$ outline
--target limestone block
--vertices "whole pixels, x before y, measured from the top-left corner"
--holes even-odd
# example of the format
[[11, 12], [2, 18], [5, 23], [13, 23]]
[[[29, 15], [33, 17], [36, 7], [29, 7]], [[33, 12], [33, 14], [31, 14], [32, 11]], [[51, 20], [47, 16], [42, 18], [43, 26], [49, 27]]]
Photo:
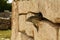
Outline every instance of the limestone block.
[[[33, 36], [34, 33], [34, 28], [32, 23], [26, 23], [26, 15], [20, 15], [19, 17], [18, 13], [25, 13], [29, 11], [34, 11], [34, 12], [37, 12], [38, 11], [38, 5], [37, 4], [36, 1], [17, 1], [17, 2], [14, 2], [12, 3], [13, 5], [12, 6], [16, 6], [12, 8], [12, 36], [11, 36], [11, 40], [25, 40], [26, 39], [26, 40], [32, 40], [32, 39], [30, 39], [27, 37], [27, 38], [25, 38], [26, 36], [24, 36], [23, 34], [18, 33], [18, 31], [26, 31], [27, 35], [29, 35], [29, 36]], [[31, 24], [31, 25], [30, 24]], [[32, 26], [31, 25], [32, 25]], [[30, 26], [31, 26], [31, 27]], [[21, 36], [22, 35], [22, 36]], [[21, 38], [20, 38], [21, 37]]]
[[19, 24], [17, 23], [19, 23], [18, 18], [19, 20], [19, 17], [17, 13], [18, 13], [16, 2], [13, 2], [12, 5], [13, 6], [12, 9], [12, 29], [11, 40], [16, 40], [16, 37], [18, 33], [16, 32], [18, 32], [18, 28]]
[[19, 31], [16, 37], [16, 40], [33, 40], [33, 39], [28, 37], [28, 36], [20, 32]]
[[19, 31], [25, 31], [27, 35], [32, 36], [33, 38], [35, 28], [33, 24], [34, 23], [28, 22], [25, 20], [27, 19], [31, 16], [33, 16], [33, 14], [32, 14], [28, 13], [30, 14], [24, 15], [19, 16]]
[[27, 27], [26, 25], [26, 31], [27, 35], [34, 37], [34, 31], [36, 30], [33, 24], [29, 22], [26, 22]]
[[16, 37], [16, 40], [22, 40], [21, 35], [21, 33], [19, 31]]
[[33, 1], [31, 0], [27, 1], [18, 1], [18, 5], [17, 3], [18, 7], [18, 12], [21, 13], [27, 13], [29, 11], [38, 12], [38, 4], [36, 0]]
[[58, 40], [60, 40], [60, 27], [59, 29], [59, 33]]
[[[36, 29], [33, 24], [34, 23], [26, 21], [26, 33], [30, 36], [34, 37], [34, 31], [36, 31]], [[29, 13], [26, 15], [26, 19], [27, 19], [32, 16], [34, 16], [34, 14]]]
[[20, 31], [24, 31], [26, 28], [26, 24], [25, 19], [26, 21], [26, 15], [23, 15], [19, 16], [19, 29]]
[[[39, 9], [41, 13], [42, 11], [43, 16], [52, 21], [56, 23], [57, 23], [58, 20], [56, 19], [59, 18], [60, 21], [60, 19], [60, 0], [39, 0]], [[59, 24], [60, 22], [59, 20]]]
[[35, 40], [56, 40], [57, 38], [57, 32], [55, 28], [50, 25], [48, 25], [50, 24], [45, 22], [41, 22], [37, 25], [39, 25], [39, 31], [35, 34], [36, 36], [35, 35]]
[[[29, 13], [29, 16], [28, 15], [20, 15], [19, 18], [19, 29], [17, 30], [22, 32], [22, 31], [26, 31], [24, 32], [29, 36], [34, 37], [34, 29], [35, 29], [33, 24], [34, 23], [28, 22], [26, 20], [30, 15], [31, 16], [33, 15]], [[16, 35], [17, 38], [15, 39], [20, 40], [33, 40], [33, 39], [28, 37], [24, 34], [23, 33], [19, 34], [21, 33], [19, 32], [17, 36]], [[19, 37], [20, 37], [20, 38], [19, 39]]]

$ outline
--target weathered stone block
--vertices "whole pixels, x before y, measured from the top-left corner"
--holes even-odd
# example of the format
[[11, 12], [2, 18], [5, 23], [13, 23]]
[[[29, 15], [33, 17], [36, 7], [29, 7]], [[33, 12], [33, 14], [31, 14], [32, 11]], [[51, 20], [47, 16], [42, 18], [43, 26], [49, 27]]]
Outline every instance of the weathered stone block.
[[31, 0], [27, 1], [19, 1], [17, 5], [18, 5], [18, 12], [21, 13], [27, 13], [29, 11], [38, 12], [38, 4], [36, 0], [34, 1]]
[[56, 40], [57, 38], [57, 32], [55, 28], [51, 25], [49, 23], [43, 22], [41, 22], [37, 25], [39, 25], [39, 31], [38, 31], [36, 35], [35, 33], [36, 37], [35, 35], [35, 40]]
[[58, 18], [60, 18], [60, 0], [39, 0], [39, 9], [41, 13], [42, 11], [43, 16], [52, 21], [56, 23], [57, 23], [58, 19], [57, 21], [54, 21]]

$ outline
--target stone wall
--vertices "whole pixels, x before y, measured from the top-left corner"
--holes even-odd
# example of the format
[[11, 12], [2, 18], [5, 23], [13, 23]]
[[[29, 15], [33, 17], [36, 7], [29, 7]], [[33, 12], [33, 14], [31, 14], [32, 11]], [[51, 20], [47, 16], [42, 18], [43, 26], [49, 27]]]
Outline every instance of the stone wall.
[[60, 3], [59, 5], [60, 1], [60, 0], [39, 0], [39, 10], [42, 12], [43, 16], [52, 21], [56, 23], [58, 23], [56, 22], [60, 23]]
[[8, 19], [7, 18], [5, 19], [0, 19], [0, 30], [4, 30], [11, 29], [11, 19], [6, 20]]
[[11, 13], [9, 12], [0, 12], [0, 30], [4, 30], [11, 29]]
[[[60, 30], [59, 32], [60, 28], [59, 30], [60, 24], [60, 15], [59, 17], [60, 13], [59, 14], [60, 7], [59, 9], [60, 5], [59, 7], [60, 4], [59, 3], [60, 1], [58, 0], [20, 0], [18, 1], [13, 1], [12, 6], [12, 31], [11, 40], [60, 40]], [[46, 21], [45, 19], [42, 21], [38, 21], [40, 20], [35, 21], [36, 26], [37, 25], [39, 30], [37, 32], [37, 30], [32, 22], [25, 21], [30, 17], [32, 16], [36, 16], [34, 14], [30, 13], [28, 13], [28, 11], [37, 12], [41, 12], [44, 18], [46, 18]], [[26, 13], [28, 14], [23, 14]], [[21, 14], [23, 15], [18, 15]], [[14, 6], [15, 6], [15, 7], [14, 8]]]

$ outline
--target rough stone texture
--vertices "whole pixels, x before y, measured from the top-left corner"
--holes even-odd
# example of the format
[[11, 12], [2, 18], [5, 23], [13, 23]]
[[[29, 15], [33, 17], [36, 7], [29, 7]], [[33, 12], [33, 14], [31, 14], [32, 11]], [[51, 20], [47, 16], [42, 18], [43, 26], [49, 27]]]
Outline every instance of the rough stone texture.
[[26, 24], [25, 19], [26, 21], [26, 15], [23, 15], [19, 16], [19, 29], [20, 31], [24, 31], [26, 28]]
[[0, 17], [5, 18], [10, 18], [11, 16], [11, 12], [0, 12]]
[[57, 38], [57, 34], [56, 36], [57, 33], [55, 28], [51, 25], [48, 25], [50, 24], [45, 22], [41, 22], [37, 25], [39, 25], [39, 30], [36, 35], [37, 35], [36, 38], [36, 40], [56, 40]]
[[11, 13], [9, 12], [1, 12], [0, 15], [0, 30], [11, 29]]
[[31, 0], [27, 1], [23, 0], [25, 1], [18, 1], [18, 8], [19, 8], [18, 12], [21, 13], [27, 13], [29, 11], [38, 12], [38, 7], [37, 3], [38, 5], [37, 0]]
[[[60, 4], [60, 0], [39, 0], [39, 10], [43, 13], [44, 17], [45, 17], [52, 21], [56, 23], [57, 23], [59, 18], [60, 21]], [[60, 22], [59, 20], [59, 24]]]
[[[56, 23], [60, 23], [60, 13], [59, 10], [60, 10], [59, 6], [60, 7], [59, 1], [60, 2], [59, 0], [38, 0], [37, 2], [36, 0], [30, 0], [30, 1], [23, 0], [23, 1], [17, 1], [16, 3], [13, 3], [13, 6], [15, 6], [15, 8], [13, 7], [12, 11], [13, 10], [13, 14], [12, 14], [12, 36], [11, 36], [11, 40], [33, 40], [27, 37], [26, 35], [20, 33], [19, 31], [25, 31], [28, 36], [31, 36], [34, 37], [34, 40], [57, 40], [57, 37], [58, 37], [58, 40], [60, 40], [60, 29], [59, 29], [59, 36], [57, 36], [57, 32], [56, 29], [53, 26], [46, 22], [39, 22], [38, 25], [39, 26], [39, 31], [37, 32], [36, 28], [34, 27], [33, 23], [29, 22], [26, 21], [26, 19], [28, 19], [28, 17], [33, 16], [32, 14], [29, 14], [29, 13], [27, 15], [21, 15], [19, 16], [19, 13], [27, 13], [28, 11], [38, 12], [38, 11], [42, 12], [43, 16], [48, 19]], [[17, 9], [18, 9], [18, 10]], [[19, 17], [18, 16], [19, 16]], [[26, 37], [26, 38], [25, 38]]]
[[[29, 22], [26, 21], [26, 18], [27, 20], [29, 16], [32, 16], [32, 14], [27, 14], [29, 15], [23, 15], [19, 16], [19, 31], [25, 31], [28, 36], [32, 36], [33, 38], [34, 34], [34, 30], [35, 30], [33, 23]], [[23, 20], [23, 21], [22, 22], [22, 20]]]
[[26, 35], [20, 32], [18, 32], [16, 40], [32, 40], [34, 39], [30, 38]]
[[[28, 36], [30, 36], [34, 37], [34, 30], [37, 30], [33, 27], [35, 26], [31, 23], [26, 21], [26, 19], [29, 19], [27, 18], [34, 15], [29, 13], [26, 15], [20, 15], [19, 18], [19, 31], [25, 31]], [[29, 11], [38, 12], [38, 8], [37, 1], [35, 0], [36, 1], [31, 0], [29, 1], [19, 1], [18, 4], [18, 8], [20, 8], [19, 11], [19, 13], [27, 13]], [[21, 4], [21, 5], [20, 6], [20, 4]]]
[[60, 27], [59, 29], [59, 33], [58, 40], [60, 40]]
[[15, 7], [12, 7], [12, 29], [11, 40], [16, 40], [18, 32], [19, 20], [18, 21], [19, 17], [18, 14], [17, 5], [16, 4], [18, 3], [14, 2], [11, 4]]

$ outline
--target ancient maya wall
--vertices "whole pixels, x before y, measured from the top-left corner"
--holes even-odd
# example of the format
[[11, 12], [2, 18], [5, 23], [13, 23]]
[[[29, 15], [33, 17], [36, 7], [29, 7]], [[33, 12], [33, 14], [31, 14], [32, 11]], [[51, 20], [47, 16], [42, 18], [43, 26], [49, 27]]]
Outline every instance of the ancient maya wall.
[[[22, 13], [23, 14], [23, 13], [27, 13], [28, 11], [32, 11], [32, 12], [39, 12], [39, 11], [42, 12], [43, 16], [53, 22], [53, 23], [60, 23], [60, 8], [59, 7], [60, 7], [60, 0], [14, 0], [12, 4], [12, 35], [11, 35], [11, 40], [60, 40], [60, 27], [58, 31], [55, 27], [58, 27], [55, 25], [55, 26], [52, 26], [53, 24], [51, 25], [51, 24], [49, 24], [48, 22], [40, 21], [37, 23], [39, 27], [39, 31], [37, 32], [36, 28], [34, 26], [33, 23], [29, 22], [26, 21], [26, 19], [27, 19], [30, 17], [34, 14], [28, 13], [27, 15], [18, 15]], [[24, 33], [24, 32], [26, 32]], [[26, 33], [26, 34], [25, 33]]]

